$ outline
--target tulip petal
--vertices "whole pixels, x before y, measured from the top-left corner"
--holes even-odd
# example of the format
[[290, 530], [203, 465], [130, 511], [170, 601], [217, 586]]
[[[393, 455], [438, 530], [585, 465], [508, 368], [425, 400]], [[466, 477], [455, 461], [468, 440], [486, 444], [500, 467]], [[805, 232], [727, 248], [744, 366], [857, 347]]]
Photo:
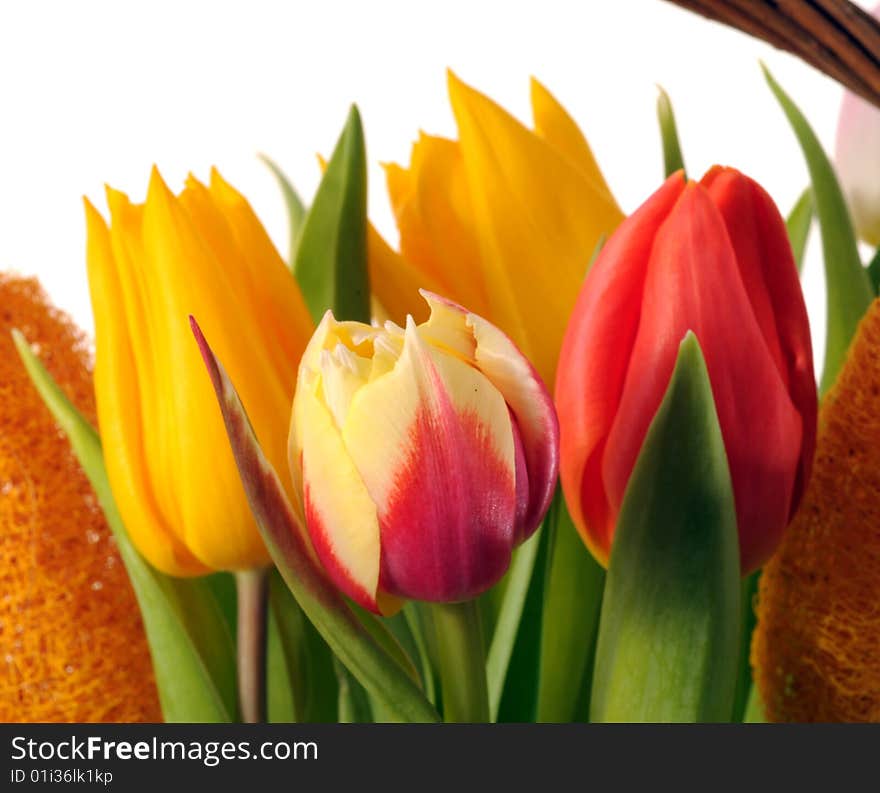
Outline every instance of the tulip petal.
[[428, 348], [411, 318], [407, 324], [403, 351], [395, 367], [360, 390], [353, 401], [342, 437], [378, 511], [382, 546], [380, 589], [405, 597], [433, 601], [460, 600], [473, 597], [497, 581], [508, 566], [513, 543], [516, 502], [514, 441], [508, 409], [501, 395], [480, 372], [454, 357]]
[[880, 246], [880, 149], [880, 110], [857, 95], [847, 90], [842, 101], [836, 136], [835, 164], [847, 201], [855, 228], [860, 238], [874, 247]]
[[[529, 536], [538, 526], [552, 499], [558, 473], [558, 452], [559, 430], [555, 409], [545, 386], [534, 368], [504, 333], [483, 318], [450, 301], [422, 290], [422, 295], [431, 307], [431, 319], [424, 328], [425, 335], [432, 334], [432, 342], [441, 337], [434, 328], [443, 328], [448, 338], [457, 330], [456, 337], [463, 337], [460, 348], [465, 359], [474, 361], [478, 368], [499, 391], [512, 412], [517, 452], [522, 455], [528, 485], [526, 505], [517, 526], [517, 545]], [[519, 494], [521, 484], [518, 477], [516, 485]]]
[[481, 228], [481, 256], [491, 310], [484, 312], [506, 332], [533, 363], [546, 382], [553, 382], [559, 346], [578, 290], [599, 237], [612, 231], [621, 220], [620, 212], [604, 192], [598, 192], [566, 157], [487, 98], [449, 74], [449, 93], [460, 136], [460, 145], [476, 224]]
[[566, 157], [576, 166], [598, 195], [604, 195], [603, 201], [618, 209], [618, 214], [622, 215], [616, 202], [599, 167], [591, 148], [581, 130], [564, 108], [543, 84], [533, 77], [530, 82], [531, 100], [535, 132]]
[[304, 508], [308, 530], [318, 556], [331, 578], [342, 591], [363, 607], [378, 614], [377, 595], [379, 578], [380, 538], [376, 508], [346, 450], [340, 433], [331, 415], [320, 399], [321, 378], [315, 378], [311, 384], [300, 381], [296, 398], [299, 425], [302, 433], [302, 468]]
[[762, 334], [802, 421], [803, 431], [801, 458], [789, 516], [794, 516], [808, 481], [815, 447], [818, 405], [808, 318], [796, 267], [783, 220], [771, 198], [757, 183], [733, 169], [716, 167], [710, 170], [701, 180], [723, 217], [734, 248], [740, 273]]
[[410, 314], [420, 321], [426, 317], [424, 302], [419, 299], [418, 290], [423, 287], [433, 290], [440, 290], [439, 286], [431, 276], [421, 271], [392, 249], [370, 223], [367, 238], [369, 277], [371, 288], [382, 308], [392, 320], [401, 325]]
[[631, 216], [625, 220], [603, 248], [583, 284], [563, 343], [555, 394], [561, 428], [561, 479], [571, 517], [591, 552], [601, 564], [607, 565], [614, 525], [614, 513], [601, 484], [601, 461], [621, 397], [628, 363], [638, 328], [643, 283], [656, 231], [684, 189], [685, 182], [681, 174], [675, 174]]
[[645, 279], [640, 324], [631, 355], [623, 395], [609, 436], [602, 471], [611, 506], [616, 513], [650, 422], [669, 384], [680, 342], [689, 330], [694, 332], [703, 349], [731, 471], [736, 502], [743, 575], [749, 573], [769, 557], [787, 523], [802, 441], [802, 423], [762, 335], [742, 280], [722, 216], [703, 187], [691, 182], [657, 233]]
[[417, 267], [436, 283], [436, 290], [478, 311], [486, 307], [488, 299], [480, 265], [480, 250], [475, 229], [467, 179], [459, 145], [454, 141], [421, 133], [413, 147], [408, 170], [392, 164], [386, 167], [387, 185], [400, 235], [400, 247], [403, 258]]
[[189, 333], [187, 316], [194, 313], [216, 338], [216, 343], [243, 384], [243, 397], [258, 430], [269, 439], [268, 448], [274, 460], [285, 460], [283, 438], [276, 437], [278, 427], [285, 425], [290, 403], [290, 384], [283, 384], [275, 377], [265, 351], [228, 320], [229, 313], [245, 318], [249, 313], [237, 310], [241, 304], [229, 274], [217, 260], [183, 207], [154, 170], [144, 208], [143, 226], [144, 256], [149, 265], [148, 284], [155, 304], [152, 344], [157, 361], [157, 380], [151, 384], [151, 399], [164, 404], [165, 414], [152, 429], [152, 435], [165, 436], [154, 458], [155, 478], [169, 483], [169, 497], [178, 504], [184, 541], [195, 555], [211, 568], [225, 570], [246, 569], [267, 563], [268, 556], [248, 508], [220, 416], [204, 407], [211, 402], [211, 387]]
[[[216, 169], [212, 167], [209, 189], [209, 196], [220, 217], [213, 223], [202, 224], [193, 218], [201, 233], [207, 237], [211, 230], [219, 227], [224, 220], [234, 243], [234, 248], [226, 247], [219, 257], [222, 261], [223, 252], [242, 252], [236, 258], [243, 270], [241, 281], [252, 310], [270, 330], [273, 343], [266, 345], [274, 370], [279, 378], [291, 383], [295, 380], [296, 366], [314, 326], [301, 291], [257, 216], [243, 195], [225, 180]], [[188, 188], [180, 196], [181, 202], [186, 202], [194, 191]]]
[[180, 576], [203, 574], [210, 571], [189, 552], [157, 504], [151, 485], [151, 476], [145, 465], [144, 434], [141, 419], [143, 409], [139, 368], [149, 356], [145, 350], [136, 356], [132, 347], [132, 335], [125, 323], [120, 326], [117, 313], [128, 297], [121, 282], [121, 274], [113, 253], [110, 233], [104, 220], [93, 206], [86, 200], [87, 248], [88, 275], [98, 347], [95, 371], [95, 388], [98, 397], [102, 444], [108, 451], [106, 457], [107, 473], [118, 502], [125, 515], [127, 528], [141, 552], [156, 568]]

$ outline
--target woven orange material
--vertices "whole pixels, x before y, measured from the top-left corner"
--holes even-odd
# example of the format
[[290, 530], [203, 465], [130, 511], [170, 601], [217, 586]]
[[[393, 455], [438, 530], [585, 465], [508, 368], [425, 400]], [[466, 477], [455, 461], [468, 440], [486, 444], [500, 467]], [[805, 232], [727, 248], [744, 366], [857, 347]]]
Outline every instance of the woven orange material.
[[880, 301], [875, 301], [863, 320], [837, 382], [825, 398], [820, 412], [818, 441], [812, 479], [802, 505], [777, 552], [765, 568], [759, 585], [758, 622], [752, 646], [752, 662], [768, 720], [790, 722], [880, 722]]
[[10, 330], [17, 326], [37, 348], [43, 362], [81, 412], [94, 423], [95, 409], [89, 352], [85, 337], [64, 314], [51, 306], [36, 280], [0, 274], [0, 722], [159, 721], [161, 717], [149, 654], [135, 598], [111, 534], [89, 484], [64, 438], [31, 384], [11, 340]]

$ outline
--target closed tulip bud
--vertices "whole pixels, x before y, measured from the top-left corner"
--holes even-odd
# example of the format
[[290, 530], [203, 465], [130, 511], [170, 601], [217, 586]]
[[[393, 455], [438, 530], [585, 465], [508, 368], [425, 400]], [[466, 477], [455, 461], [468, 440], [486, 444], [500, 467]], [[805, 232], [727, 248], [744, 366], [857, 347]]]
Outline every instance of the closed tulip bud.
[[397, 607], [399, 597], [447, 603], [475, 597], [499, 580], [508, 567], [512, 550], [534, 532], [551, 502], [558, 466], [558, 425], [550, 397], [531, 365], [504, 334], [485, 320], [448, 301], [423, 292], [432, 312], [427, 322], [417, 325], [409, 316], [405, 329], [389, 322], [380, 328], [354, 322], [337, 322], [328, 311], [312, 338], [300, 364], [289, 442], [290, 463], [312, 544], [330, 577], [344, 593], [372, 612], [389, 613]]
[[216, 570], [241, 570], [269, 563], [269, 557], [249, 509], [212, 390], [190, 330], [189, 315], [198, 316], [240, 388], [243, 401], [272, 463], [282, 465], [287, 454], [284, 441], [298, 362], [313, 327], [298, 287], [245, 199], [213, 171], [208, 187], [190, 177], [184, 191], [175, 197], [154, 170], [145, 205], [134, 205], [121, 193], [108, 189], [110, 225], [87, 203], [87, 256], [96, 334], [95, 382], [99, 424], [110, 483], [131, 540], [154, 566], [171, 575], [197, 575]]
[[[841, 185], [846, 196], [855, 229], [859, 237], [873, 246], [880, 246], [880, 109], [848, 90], [844, 95], [838, 122], [835, 152], [835, 163]], [[874, 8], [873, 15], [880, 20], [880, 4]]]
[[564, 340], [556, 389], [561, 431], [561, 475], [566, 500], [576, 525], [596, 559], [606, 565], [625, 488], [649, 426], [667, 388], [681, 340], [689, 330], [695, 332], [705, 357], [733, 484], [743, 574], [756, 569], [772, 554], [801, 498], [808, 478], [815, 444], [817, 402], [808, 321], [785, 226], [772, 200], [758, 184], [733, 169], [714, 167], [697, 184], [676, 173], [610, 237], [585, 281]]

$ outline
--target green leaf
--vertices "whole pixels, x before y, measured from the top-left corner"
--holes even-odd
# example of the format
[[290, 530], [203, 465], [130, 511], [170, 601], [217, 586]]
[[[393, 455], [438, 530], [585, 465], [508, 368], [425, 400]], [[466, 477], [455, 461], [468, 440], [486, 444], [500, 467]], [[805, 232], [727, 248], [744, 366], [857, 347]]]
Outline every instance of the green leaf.
[[204, 359], [224, 420], [231, 447], [252, 512], [271, 556], [299, 605], [334, 653], [370, 695], [380, 701], [396, 719], [409, 722], [430, 722], [439, 720], [437, 712], [425, 697], [418, 683], [382, 645], [367, 629], [317, 565], [303, 539], [304, 528], [289, 501], [276, 472], [263, 453], [243, 406], [228, 376], [214, 355], [195, 321], [191, 320], [194, 334]]
[[766, 719], [763, 704], [756, 685], [751, 686], [743, 719], [743, 723], [766, 723]]
[[485, 639], [481, 621], [480, 606], [476, 598], [459, 602], [435, 602], [431, 604], [434, 626], [438, 639], [438, 668], [441, 684], [444, 720], [449, 723], [485, 723], [490, 721], [489, 699], [486, 675]]
[[488, 654], [486, 663], [490, 710], [490, 719], [494, 722], [497, 718], [505, 681], [528, 591], [540, 542], [540, 530], [514, 551]]
[[20, 332], [13, 330], [15, 344], [34, 385], [70, 442], [74, 452], [93, 487], [115, 538], [139, 604], [152, 659], [163, 715], [167, 722], [231, 722], [237, 719], [235, 648], [221, 608], [213, 594], [211, 584], [205, 579], [178, 579], [163, 575], [148, 564], [133, 546], [125, 530], [108, 482], [100, 441], [96, 430], [82, 417], [44, 367]]
[[310, 209], [306, 215], [298, 245], [294, 269], [306, 302], [314, 321], [319, 322], [326, 310], [332, 308], [338, 319], [370, 322], [370, 293], [367, 264], [367, 167], [363, 132], [357, 107], [352, 106], [345, 126], [329, 162]]
[[577, 699], [572, 693], [580, 689], [595, 646], [606, 571], [592, 557], [579, 536], [566, 507], [560, 488], [552, 508], [553, 522], [550, 526], [552, 533], [549, 543], [548, 569], [545, 578], [536, 717], [539, 722], [571, 722], [581, 715], [585, 721], [588, 713], [576, 713]]
[[420, 683], [420, 675], [412, 659], [395, 634], [389, 627], [388, 620], [382, 620], [353, 602], [349, 606], [363, 626], [376, 642], [398, 665], [414, 682]]
[[827, 329], [825, 358], [820, 390], [824, 394], [835, 381], [859, 322], [873, 299], [874, 292], [860, 259], [855, 235], [845, 200], [831, 164], [820, 143], [803, 114], [775, 80], [766, 67], [762, 64], [765, 78], [781, 106], [799, 142], [808, 166], [821, 234], [826, 278], [827, 306]]
[[730, 721], [736, 680], [740, 629], [740, 583], [736, 515], [730, 476], [706, 367], [696, 337], [690, 332], [683, 340], [668, 390], [652, 422], [627, 487], [615, 532], [601, 615], [591, 706], [593, 722], [707, 722]]
[[338, 683], [334, 670], [332, 653], [303, 613], [277, 570], [272, 570], [269, 583], [269, 668], [268, 673], [269, 715], [270, 721], [325, 722], [335, 722], [337, 718]]
[[786, 225], [789, 239], [798, 271], [802, 271], [804, 257], [810, 230], [814, 216], [815, 208], [812, 189], [808, 187], [803, 191], [786, 219]]
[[880, 248], [878, 248], [868, 265], [866, 269], [875, 292], [875, 294], [880, 294]]
[[270, 611], [267, 615], [266, 655], [266, 680], [267, 722], [272, 723], [291, 723], [303, 721], [297, 707], [297, 697], [294, 691], [294, 686], [302, 675], [301, 669], [289, 666], [288, 660], [279, 630], [278, 622]]
[[296, 276], [295, 264], [297, 251], [307, 211], [305, 206], [299, 195], [286, 175], [275, 162], [265, 155], [259, 154], [259, 158], [267, 166], [274, 176], [281, 190], [287, 210], [289, 234], [288, 264]]
[[421, 613], [414, 602], [409, 602], [404, 605], [402, 614], [409, 628], [416, 646], [417, 654], [419, 661], [422, 683], [428, 699], [433, 705], [437, 705], [436, 682], [434, 672], [434, 663], [432, 662], [426, 626], [424, 624]]
[[338, 681], [338, 705], [339, 723], [373, 723], [373, 717], [370, 699], [367, 693], [357, 680], [338, 659], [334, 657], [334, 666]]
[[733, 722], [742, 722], [752, 686], [752, 674], [750, 658], [752, 635], [757, 622], [757, 618], [754, 608], [754, 603], [757, 596], [758, 581], [760, 577], [760, 571], [756, 571], [741, 581], [742, 598], [741, 603], [741, 630], [739, 668], [735, 692], [732, 718]]
[[685, 171], [685, 166], [679, 140], [674, 113], [671, 101], [665, 90], [658, 84], [657, 115], [660, 128], [663, 152], [665, 175], [668, 177], [680, 170]]
[[543, 599], [547, 566], [549, 532], [542, 530], [536, 533], [539, 537], [537, 555], [534, 565], [534, 571], [530, 581], [505, 681], [497, 716], [498, 722], [530, 722], [535, 721]]

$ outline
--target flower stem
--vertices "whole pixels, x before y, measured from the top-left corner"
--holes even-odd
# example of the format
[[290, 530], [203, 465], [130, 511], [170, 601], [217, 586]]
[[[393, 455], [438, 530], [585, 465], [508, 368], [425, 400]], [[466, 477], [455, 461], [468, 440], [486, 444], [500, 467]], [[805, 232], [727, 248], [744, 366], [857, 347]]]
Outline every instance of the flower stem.
[[477, 601], [471, 600], [459, 603], [434, 604], [432, 610], [437, 638], [444, 716], [446, 722], [489, 722], [489, 708], [484, 638]]
[[266, 648], [268, 581], [268, 568], [259, 568], [235, 573], [237, 593], [237, 647], [239, 703], [242, 720], [246, 723], [258, 723], [266, 720]]

